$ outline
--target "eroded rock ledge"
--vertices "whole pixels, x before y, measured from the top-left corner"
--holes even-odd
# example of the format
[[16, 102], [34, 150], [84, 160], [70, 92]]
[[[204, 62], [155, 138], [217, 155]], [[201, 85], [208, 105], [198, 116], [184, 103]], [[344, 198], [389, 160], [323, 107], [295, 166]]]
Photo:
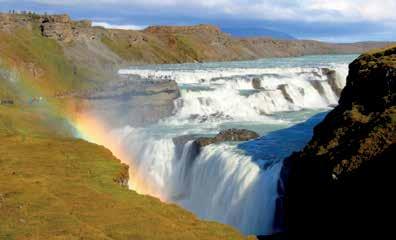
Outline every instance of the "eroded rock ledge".
[[208, 145], [223, 142], [231, 142], [235, 141], [237, 142], [242, 141], [246, 141], [258, 138], [259, 136], [256, 132], [244, 129], [228, 129], [220, 132], [214, 137], [204, 137], [198, 138], [195, 142], [198, 146], [199, 149]]
[[233, 128], [231, 129], [226, 129], [219, 132], [216, 136], [212, 137], [204, 137], [197, 135], [186, 135], [173, 138], [174, 144], [178, 147], [183, 147], [187, 142], [192, 141], [193, 147], [192, 154], [195, 156], [199, 154], [202, 149], [206, 146], [219, 143], [226, 142], [240, 142], [252, 140], [257, 138], [260, 136], [256, 132], [244, 129], [237, 129]]

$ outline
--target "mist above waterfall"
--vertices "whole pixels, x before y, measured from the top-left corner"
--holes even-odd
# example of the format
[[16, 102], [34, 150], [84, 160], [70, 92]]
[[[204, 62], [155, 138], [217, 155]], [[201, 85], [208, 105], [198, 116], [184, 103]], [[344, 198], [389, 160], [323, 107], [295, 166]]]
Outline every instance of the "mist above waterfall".
[[[125, 162], [130, 165], [130, 187], [140, 193], [156, 196], [164, 201], [176, 203], [193, 212], [203, 219], [215, 220], [235, 226], [245, 234], [270, 234], [282, 231], [282, 225], [275, 216], [276, 201], [282, 198], [278, 188], [279, 172], [282, 166], [282, 160], [292, 152], [300, 149], [311, 137], [313, 127], [324, 115], [319, 113], [327, 111], [337, 103], [341, 90], [345, 85], [348, 63], [355, 56], [324, 56], [262, 60], [245, 62], [143, 66], [118, 71], [122, 75], [128, 77], [130, 81], [164, 81], [175, 80], [181, 91], [181, 97], [175, 100], [172, 117], [162, 118], [159, 122], [136, 126], [132, 123], [121, 127], [110, 127], [108, 135]], [[210, 136], [229, 128], [242, 128], [256, 131], [262, 138], [243, 143], [234, 143], [226, 142], [207, 146], [198, 151], [193, 143], [194, 139], [201, 136]], [[134, 107], [134, 113], [129, 113], [127, 109], [119, 109], [114, 112], [132, 115], [139, 114]], [[105, 119], [121, 117], [107, 114]]]

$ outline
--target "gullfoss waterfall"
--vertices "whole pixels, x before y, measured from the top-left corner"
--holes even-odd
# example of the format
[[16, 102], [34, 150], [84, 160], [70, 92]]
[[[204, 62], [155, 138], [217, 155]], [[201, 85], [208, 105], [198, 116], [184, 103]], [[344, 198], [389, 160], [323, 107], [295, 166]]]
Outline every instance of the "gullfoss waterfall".
[[[153, 80], [157, 81], [176, 80], [181, 90], [181, 97], [174, 102], [174, 115], [155, 124], [139, 127], [127, 125], [121, 128], [106, 128], [102, 136], [90, 140], [107, 146], [120, 158], [130, 166], [130, 188], [144, 194], [155, 196], [166, 202], [176, 203], [193, 212], [203, 219], [213, 220], [232, 225], [245, 234], [267, 235], [283, 231], [282, 224], [276, 215], [276, 203], [282, 198], [278, 184], [282, 160], [294, 151], [300, 150], [311, 137], [313, 128], [324, 116], [326, 111], [336, 104], [346, 79], [348, 64], [355, 56], [349, 55], [315, 56], [295, 58], [271, 59], [243, 62], [143, 66], [120, 70], [119, 74], [133, 81]], [[219, 131], [230, 128], [248, 129], [259, 133], [260, 138], [246, 142], [226, 142], [210, 145], [198, 150], [194, 140], [199, 137], [216, 135]], [[82, 120], [79, 124], [84, 131], [90, 123]]]

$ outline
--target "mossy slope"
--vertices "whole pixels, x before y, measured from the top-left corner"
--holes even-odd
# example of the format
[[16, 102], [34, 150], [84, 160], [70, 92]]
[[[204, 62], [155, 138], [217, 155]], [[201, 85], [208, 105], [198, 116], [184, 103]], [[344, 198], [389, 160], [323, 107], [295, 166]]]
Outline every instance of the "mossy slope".
[[120, 176], [125, 177], [125, 168], [106, 148], [73, 138], [70, 126], [61, 116], [48, 113], [46, 106], [0, 105], [0, 239], [242, 239], [241, 235], [230, 227], [216, 223], [202, 221], [180, 207], [163, 203], [151, 197], [139, 195], [120, 185]]
[[[68, 60], [58, 42], [42, 37], [38, 31], [21, 28], [11, 32], [0, 31], [0, 71], [0, 99], [15, 99], [15, 104], [0, 105], [0, 239], [152, 239], [239, 239], [243, 238], [235, 229], [221, 224], [202, 221], [180, 207], [163, 203], [154, 198], [137, 194], [120, 185], [125, 175], [125, 167], [107, 150], [103, 147], [73, 138], [73, 130], [68, 120], [68, 113], [65, 103], [53, 96], [58, 92], [72, 91], [94, 86], [96, 82], [88, 81], [89, 73]], [[43, 101], [31, 101], [39, 97], [43, 97]]]

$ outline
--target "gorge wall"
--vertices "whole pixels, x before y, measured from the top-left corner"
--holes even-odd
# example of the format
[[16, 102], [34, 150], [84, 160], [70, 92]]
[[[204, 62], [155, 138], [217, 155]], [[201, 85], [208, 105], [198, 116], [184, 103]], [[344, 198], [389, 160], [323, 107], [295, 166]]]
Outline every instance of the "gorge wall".
[[292, 237], [303, 236], [308, 239], [320, 237], [334, 237], [347, 234], [355, 237], [360, 236], [384, 236], [392, 231], [392, 215], [390, 211], [394, 203], [393, 190], [396, 149], [395, 145], [396, 141], [396, 47], [385, 50], [364, 54], [351, 64], [347, 84], [341, 95], [339, 105], [315, 128], [313, 137], [309, 144], [301, 151], [286, 159], [282, 172], [282, 180], [279, 184], [279, 189], [283, 192], [285, 204], [280, 204], [279, 211], [285, 211], [286, 225]]

